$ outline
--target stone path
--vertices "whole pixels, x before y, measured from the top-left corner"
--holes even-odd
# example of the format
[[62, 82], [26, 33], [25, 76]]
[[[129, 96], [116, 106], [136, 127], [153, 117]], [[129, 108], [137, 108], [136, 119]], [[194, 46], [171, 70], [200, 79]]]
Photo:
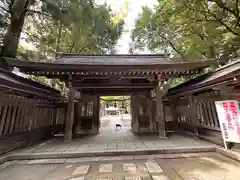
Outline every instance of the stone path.
[[50, 140], [15, 152], [14, 154], [23, 158], [56, 158], [65, 157], [63, 158], [89, 156], [110, 155], [142, 154], [161, 153], [194, 152], [215, 151], [215, 146], [214, 144], [201, 140], [194, 138], [177, 135], [173, 135], [166, 139], [159, 138], [157, 134], [153, 135], [145, 134], [147, 135], [136, 135], [131, 132], [130, 125], [130, 119], [126, 118], [122, 121], [123, 126], [121, 130], [116, 130], [115, 125], [115, 121], [118, 117], [108, 116], [110, 117], [105, 117], [102, 123], [103, 125], [100, 130], [100, 134], [88, 136], [84, 136], [78, 137], [67, 143], [65, 142], [63, 137], [56, 137]]
[[98, 160], [91, 158], [58, 159], [53, 161], [52, 159], [38, 160], [11, 161], [3, 164], [0, 167], [0, 179], [3, 180], [76, 180], [239, 180], [240, 163], [216, 153], [199, 153], [197, 154], [177, 154], [162, 158], [162, 155], [148, 156], [134, 156], [112, 157], [100, 157]]

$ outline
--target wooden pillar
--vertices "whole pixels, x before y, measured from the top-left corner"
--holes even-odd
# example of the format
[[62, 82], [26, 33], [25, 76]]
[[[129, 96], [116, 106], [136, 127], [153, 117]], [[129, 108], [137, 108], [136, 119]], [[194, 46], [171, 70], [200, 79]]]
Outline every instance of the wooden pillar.
[[163, 87], [160, 85], [162, 85], [159, 79], [158, 80], [158, 86], [156, 88], [156, 121], [158, 121], [158, 126], [159, 136], [162, 137], [167, 137], [166, 134], [165, 122], [165, 118], [163, 108], [163, 104], [162, 100], [163, 96], [163, 90], [162, 92]]
[[154, 132], [154, 122], [152, 110], [153, 106], [152, 108], [152, 100], [150, 99], [148, 99], [148, 109], [149, 123], [150, 132]]
[[74, 105], [75, 91], [72, 86], [72, 84], [70, 81], [69, 86], [68, 103], [67, 112], [65, 134], [65, 141], [71, 141], [72, 139], [73, 126], [74, 118]]
[[189, 96], [189, 105], [191, 118], [191, 122], [194, 128], [194, 132], [196, 135], [197, 136], [199, 135], [198, 124], [198, 118], [197, 109], [197, 105], [195, 104], [193, 96]]
[[74, 132], [78, 133], [81, 133], [82, 131], [82, 121], [81, 112], [82, 104], [80, 100], [76, 103], [76, 116], [77, 114], [76, 120], [77, 128], [76, 126], [76, 131]]
[[133, 132], [138, 133], [140, 129], [139, 124], [139, 105], [138, 101], [139, 101], [138, 97], [139, 99], [138, 95], [135, 95], [132, 99], [132, 130]]

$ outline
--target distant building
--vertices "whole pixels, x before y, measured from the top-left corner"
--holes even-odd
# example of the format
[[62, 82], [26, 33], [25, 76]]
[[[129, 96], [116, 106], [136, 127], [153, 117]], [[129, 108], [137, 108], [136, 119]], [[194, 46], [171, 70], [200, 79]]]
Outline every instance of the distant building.
[[111, 106], [109, 107], [105, 107], [104, 111], [104, 115], [120, 115], [120, 108], [118, 107]]

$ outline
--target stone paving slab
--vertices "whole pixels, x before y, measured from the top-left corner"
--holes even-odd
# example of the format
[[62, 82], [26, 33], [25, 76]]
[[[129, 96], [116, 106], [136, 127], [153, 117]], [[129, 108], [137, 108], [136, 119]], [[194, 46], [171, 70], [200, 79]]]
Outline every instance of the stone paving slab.
[[[11, 155], [13, 160], [35, 159], [68, 158], [79, 157], [102, 156], [110, 156], [117, 155], [115, 156], [128, 155], [138, 155], [165, 154], [176, 153], [215, 152], [217, 146], [211, 143], [202, 140], [178, 135], [173, 135], [167, 139], [162, 139], [156, 136], [137, 136], [130, 132], [117, 132], [117, 135], [123, 137], [122, 141], [117, 140], [113, 132], [104, 131], [105, 135], [98, 135], [86, 137], [87, 136], [76, 138], [71, 142], [65, 143], [61, 137], [54, 138], [46, 143], [41, 143], [41, 145], [35, 145], [35, 146], [16, 151]], [[110, 134], [107, 137], [106, 134]], [[125, 140], [124, 137], [128, 137]], [[88, 144], [85, 144], [87, 140]]]
[[[51, 139], [29, 147], [11, 152], [7, 159], [8, 160], [23, 160], [46, 159], [60, 159], [69, 158], [92, 157], [106, 156], [143, 155], [162, 154], [185, 153], [208, 152], [215, 152], [217, 146], [211, 143], [198, 139], [179, 135], [175, 134], [165, 139], [161, 138], [156, 134], [137, 135], [131, 132], [130, 126], [131, 121], [123, 123], [124, 125], [120, 131], [115, 130], [114, 122], [109, 119], [105, 119], [105, 126], [101, 126], [100, 133], [96, 135], [83, 136], [75, 137], [72, 141], [68, 142], [64, 142], [64, 137], [57, 136]], [[0, 158], [0, 163], [6, 161], [6, 158]], [[125, 126], [127, 123], [129, 126]]]

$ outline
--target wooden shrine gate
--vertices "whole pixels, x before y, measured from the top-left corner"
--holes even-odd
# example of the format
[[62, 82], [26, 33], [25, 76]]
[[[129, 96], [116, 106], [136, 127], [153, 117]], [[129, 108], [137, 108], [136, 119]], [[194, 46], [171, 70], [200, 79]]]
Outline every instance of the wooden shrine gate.
[[[167, 137], [168, 125], [172, 115], [169, 109], [169, 104], [168, 99], [164, 99], [164, 94], [163, 90], [168, 79], [181, 76], [185, 76], [197, 74], [210, 65], [213, 61], [205, 61], [190, 63], [177, 62], [170, 59], [168, 54], [152, 55], [94, 55], [72, 54], [64, 54], [54, 62], [50, 63], [38, 63], [26, 61], [19, 61], [7, 58], [6, 63], [11, 67], [17, 67], [24, 73], [39, 76], [45, 76], [49, 78], [57, 78], [65, 82], [69, 89], [66, 118], [65, 139], [67, 141], [71, 140], [73, 132], [80, 133], [98, 133], [99, 127], [99, 96], [104, 95], [135, 94], [132, 98], [132, 128], [133, 132], [156, 132], [163, 137]], [[155, 90], [155, 97], [151, 97], [151, 90]]]

